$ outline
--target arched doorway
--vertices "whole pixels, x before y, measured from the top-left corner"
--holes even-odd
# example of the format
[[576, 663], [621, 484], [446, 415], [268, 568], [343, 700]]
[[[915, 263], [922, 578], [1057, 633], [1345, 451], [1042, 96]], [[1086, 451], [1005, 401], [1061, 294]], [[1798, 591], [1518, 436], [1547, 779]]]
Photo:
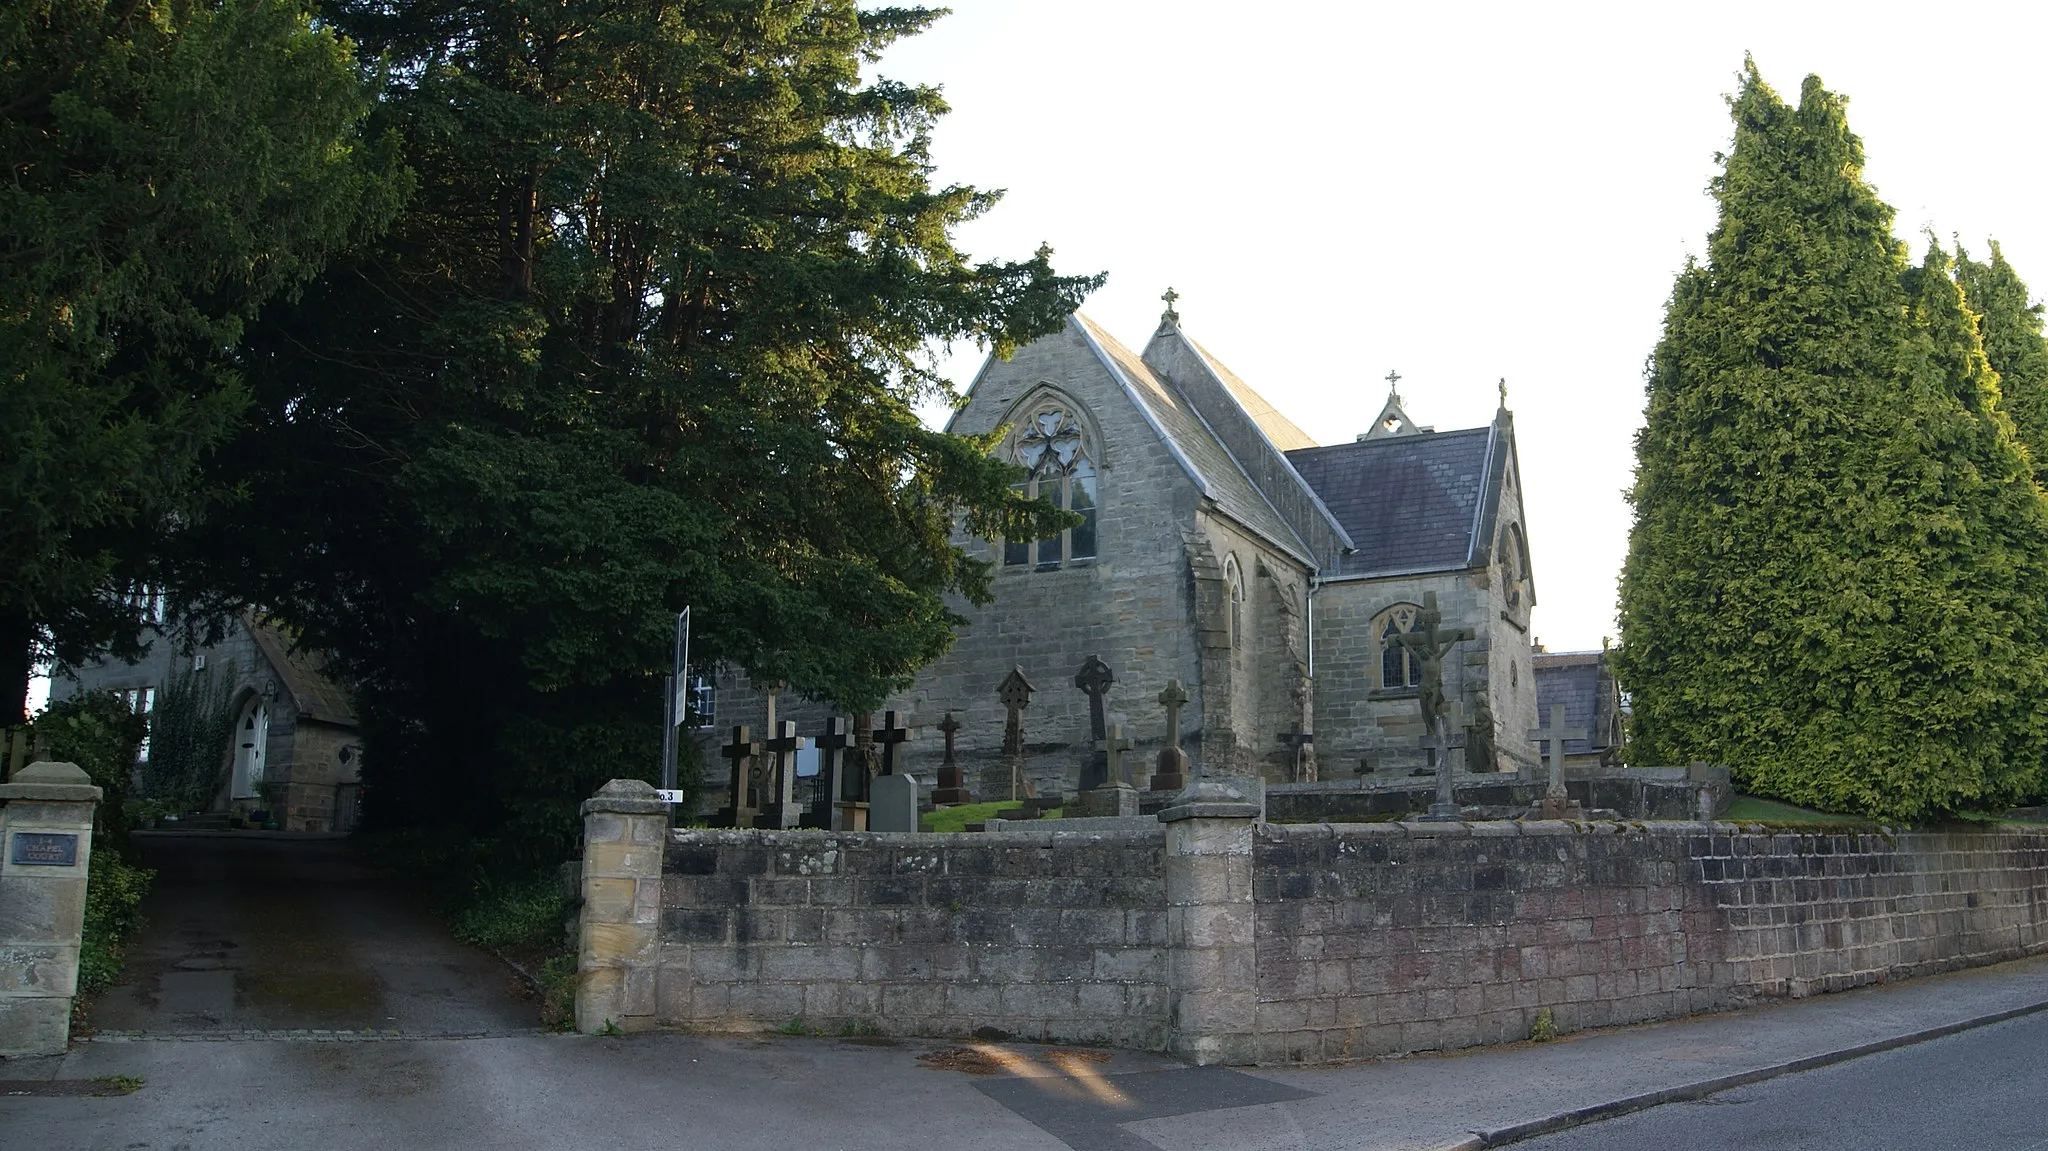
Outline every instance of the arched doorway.
[[260, 796], [259, 788], [264, 779], [269, 716], [265, 701], [259, 696], [252, 696], [243, 706], [236, 720], [230, 801]]

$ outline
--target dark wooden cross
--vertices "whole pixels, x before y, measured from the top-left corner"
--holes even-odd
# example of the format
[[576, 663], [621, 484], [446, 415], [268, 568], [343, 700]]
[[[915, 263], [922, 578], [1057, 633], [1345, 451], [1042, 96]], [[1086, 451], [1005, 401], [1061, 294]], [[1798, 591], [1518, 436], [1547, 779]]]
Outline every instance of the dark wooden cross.
[[1583, 740], [1589, 738], [1589, 732], [1584, 727], [1566, 727], [1565, 722], [1565, 708], [1554, 703], [1550, 709], [1548, 728], [1530, 728], [1529, 738], [1538, 744], [1540, 755], [1547, 767], [1548, 781], [1546, 800], [1564, 800], [1567, 796], [1562, 766], [1564, 754], [1564, 743], [1568, 740]]
[[885, 711], [884, 726], [873, 734], [874, 741], [881, 747], [881, 775], [899, 774], [898, 755], [897, 747], [912, 738], [915, 730], [901, 722], [898, 711]]
[[1297, 722], [1293, 731], [1280, 733], [1278, 739], [1292, 750], [1291, 782], [1315, 782], [1312, 770], [1314, 737], [1307, 724]]
[[964, 785], [964, 773], [956, 758], [956, 735], [962, 726], [949, 710], [944, 715], [938, 727], [944, 738], [944, 750], [942, 763], [938, 773], [937, 787], [932, 796], [934, 806], [951, 806], [972, 803], [973, 798]]
[[849, 782], [849, 774], [846, 770], [846, 754], [855, 744], [850, 722], [843, 716], [834, 715], [825, 718], [821, 733], [812, 740], [819, 753], [819, 779], [814, 801], [803, 814], [801, 827], [834, 830], [832, 818], [835, 803], [846, 797], [856, 801], [861, 798], [857, 786], [854, 795], [847, 797], [843, 793]]
[[1187, 787], [1189, 758], [1181, 746], [1181, 710], [1191, 700], [1179, 680], [1171, 678], [1156, 699], [1166, 711], [1166, 744], [1159, 753], [1149, 786], [1152, 791], [1178, 791]]
[[[1107, 736], [1104, 697], [1115, 679], [1111, 670], [1097, 655], [1090, 655], [1074, 677], [1074, 686], [1088, 696], [1090, 708], [1090, 742], [1100, 751]], [[1082, 773], [1079, 788], [1086, 790], [1102, 786], [1111, 780], [1110, 769], [1106, 752], [1092, 757]]]
[[804, 742], [798, 735], [796, 723], [790, 721], [780, 721], [772, 727], [773, 736], [760, 745], [767, 754], [754, 772], [761, 785], [762, 811], [756, 825], [775, 829], [788, 829], [800, 826], [801, 814], [795, 801], [795, 754]]
[[1121, 725], [1110, 725], [1102, 739], [1096, 741], [1095, 747], [1103, 754], [1107, 781], [1111, 783], [1129, 783], [1124, 766], [1124, 753], [1130, 750], [1133, 745], [1131, 740], [1123, 738]]
[[731, 798], [730, 805], [721, 813], [733, 828], [750, 826], [756, 810], [751, 790], [750, 768], [752, 760], [761, 753], [761, 743], [752, 740], [749, 728], [743, 724], [733, 727], [731, 741], [720, 749], [720, 755], [730, 761]]
[[1435, 592], [1427, 592], [1425, 596], [1422, 610], [1409, 630], [1397, 636], [1396, 641], [1418, 662], [1421, 671], [1419, 697], [1425, 729], [1428, 733], [1436, 730], [1436, 719], [1445, 712], [1442, 669], [1444, 659], [1458, 643], [1474, 640], [1475, 634], [1472, 628], [1443, 628]]

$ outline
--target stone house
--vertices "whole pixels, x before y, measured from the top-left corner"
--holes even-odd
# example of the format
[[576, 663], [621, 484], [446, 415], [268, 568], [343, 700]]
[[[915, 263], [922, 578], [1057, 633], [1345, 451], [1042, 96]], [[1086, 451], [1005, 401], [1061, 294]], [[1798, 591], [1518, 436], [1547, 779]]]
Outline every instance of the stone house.
[[[947, 430], [968, 435], [1008, 429], [996, 450], [1029, 471], [1023, 489], [1084, 516], [1083, 524], [1046, 540], [954, 540], [996, 567], [991, 605], [953, 605], [967, 620], [953, 648], [886, 705], [921, 727], [956, 713], [963, 760], [986, 766], [1001, 746], [1005, 717], [996, 686], [1016, 666], [1038, 689], [1023, 720], [1031, 773], [1043, 791], [1069, 791], [1092, 746], [1087, 701], [1072, 680], [1086, 658], [1098, 654], [1115, 673], [1106, 716], [1137, 744], [1128, 770], [1141, 788], [1165, 736], [1159, 696], [1169, 679], [1184, 685], [1183, 747], [1206, 770], [1288, 781], [1352, 771], [1363, 759], [1379, 770], [1422, 763], [1417, 661], [1397, 644], [1433, 592], [1447, 628], [1471, 629], [1442, 672], [1473, 770], [1511, 770], [1535, 761], [1525, 736], [1536, 715], [1526, 627], [1534, 603], [1511, 416], [1503, 407], [1489, 427], [1442, 433], [1413, 424], [1392, 395], [1380, 420], [1356, 441], [1323, 447], [1184, 333], [1171, 307], [1142, 352], [1133, 352], [1084, 316], [982, 368]], [[717, 783], [715, 745], [738, 723], [763, 731], [770, 701], [729, 670], [700, 683], [700, 739]], [[777, 714], [812, 735], [830, 703], [782, 699]], [[938, 763], [937, 739], [911, 744], [910, 765], [925, 774]]]
[[1537, 710], [1547, 724], [1552, 706], [1563, 706], [1566, 728], [1580, 728], [1590, 733], [1587, 739], [1564, 740], [1563, 760], [1566, 770], [1622, 766], [1624, 707], [1618, 683], [1612, 673], [1607, 651], [1549, 653], [1537, 650], [1532, 658], [1537, 684]]
[[234, 731], [211, 810], [226, 811], [238, 804], [253, 808], [264, 804], [264, 784], [282, 784], [286, 810], [277, 818], [281, 828], [303, 831], [346, 831], [353, 827], [360, 788], [357, 723], [349, 697], [326, 672], [324, 661], [315, 653], [294, 650], [284, 631], [247, 612], [231, 620], [216, 643], [191, 646], [178, 642], [178, 628], [161, 620], [161, 599], [152, 602], [154, 636], [138, 661], [98, 660], [52, 680], [53, 700], [99, 690], [121, 696], [138, 712], [149, 713], [170, 677], [190, 672], [229, 677]]

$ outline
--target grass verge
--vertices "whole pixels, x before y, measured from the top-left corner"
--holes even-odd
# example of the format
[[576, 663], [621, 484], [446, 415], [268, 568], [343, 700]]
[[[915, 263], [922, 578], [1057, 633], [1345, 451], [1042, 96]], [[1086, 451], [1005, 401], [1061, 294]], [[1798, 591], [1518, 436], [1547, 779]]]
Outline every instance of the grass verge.
[[[1021, 806], [1023, 801], [1003, 801], [969, 804], [941, 808], [922, 816], [920, 829], [929, 832], [964, 832], [968, 823], [979, 823], [995, 817], [1000, 810]], [[1060, 813], [1060, 809], [1054, 809], [1047, 817], [1057, 817]]]

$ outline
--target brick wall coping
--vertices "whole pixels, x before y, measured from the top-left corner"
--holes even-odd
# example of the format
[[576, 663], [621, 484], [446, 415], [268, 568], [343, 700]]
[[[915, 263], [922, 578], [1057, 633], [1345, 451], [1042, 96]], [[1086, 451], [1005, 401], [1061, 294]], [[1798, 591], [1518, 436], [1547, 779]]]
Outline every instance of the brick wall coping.
[[1058, 847], [1108, 843], [1148, 845], [1161, 841], [1165, 830], [1159, 824], [1140, 824], [1126, 830], [1065, 831], [1055, 828], [1061, 820], [1045, 820], [1043, 830], [1016, 831], [1014, 823], [999, 836], [969, 833], [885, 832], [831, 832], [813, 829], [784, 831], [757, 829], [700, 828], [673, 829], [670, 833], [671, 844], [754, 846], [782, 846], [813, 848], [837, 845], [909, 848], [979, 848]]
[[1881, 837], [1895, 838], [1901, 835], [1943, 835], [1968, 837], [2014, 835], [2048, 839], [2048, 829], [2006, 827], [1915, 832], [1886, 832], [1876, 828], [1854, 830], [1815, 824], [1813, 830], [1795, 830], [1785, 826], [1720, 821], [1710, 824], [1693, 821], [1522, 821], [1504, 820], [1436, 823], [1412, 822], [1258, 824], [1257, 833], [1263, 840], [1307, 842], [1342, 838], [1431, 839], [1462, 837], [1482, 838], [1637, 835], [1692, 837], [1704, 835], [1795, 840], [1805, 838]]
[[634, 815], [662, 815], [668, 811], [668, 805], [657, 797], [657, 792], [652, 785], [640, 780], [618, 779], [609, 782], [593, 797], [582, 804], [581, 813], [585, 816], [595, 813]]
[[37, 761], [17, 772], [11, 781], [0, 785], [0, 801], [69, 802], [97, 803], [103, 796], [102, 789], [90, 782], [90, 776], [76, 764], [44, 761]]

